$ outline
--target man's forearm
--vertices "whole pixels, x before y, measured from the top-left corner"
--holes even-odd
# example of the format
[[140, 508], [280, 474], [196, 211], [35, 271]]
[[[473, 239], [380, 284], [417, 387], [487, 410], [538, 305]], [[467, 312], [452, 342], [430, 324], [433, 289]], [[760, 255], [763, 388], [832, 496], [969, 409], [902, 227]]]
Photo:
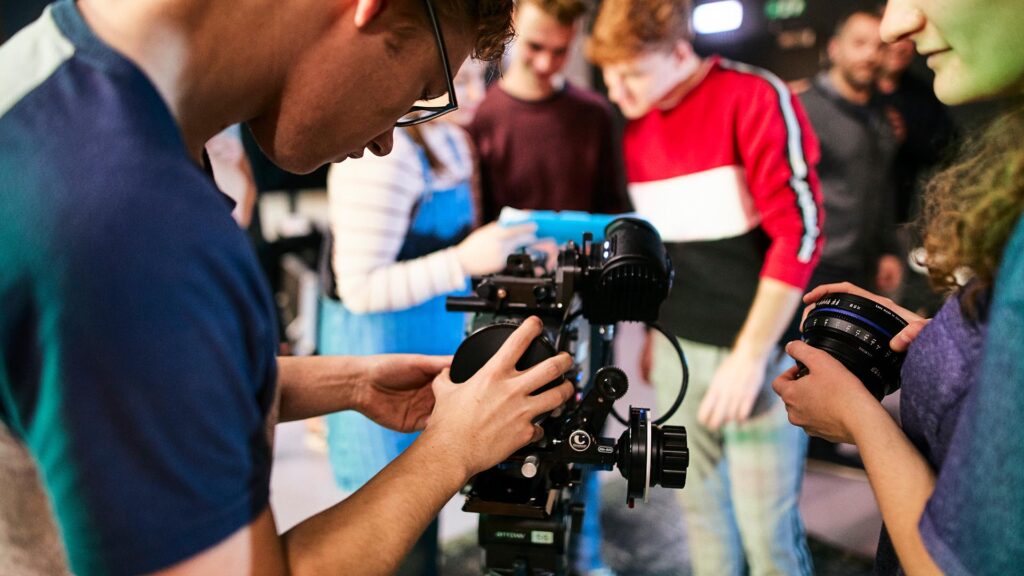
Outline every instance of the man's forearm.
[[424, 432], [417, 441], [362, 488], [345, 500], [306, 520], [279, 537], [269, 506], [250, 523], [222, 541], [159, 572], [159, 576], [191, 576], [211, 574], [262, 576], [281, 576], [335, 574], [356, 575], [381, 575], [394, 573], [417, 539], [443, 506], [465, 483], [470, 475], [465, 456], [452, 447], [455, 442], [433, 437], [431, 432]]
[[935, 474], [923, 457], [914, 447], [900, 428], [884, 410], [880, 409], [859, 416], [853, 433], [887, 529], [901, 563], [908, 575], [941, 573], [926, 549], [918, 527], [926, 504], [934, 491], [935, 483]]
[[435, 442], [426, 431], [413, 445], [363, 487], [347, 499], [296, 526], [283, 535], [290, 574], [324, 574], [379, 575], [394, 573], [417, 539], [442, 508], [468, 480], [468, 473], [456, 454], [445, 449], [444, 443]]
[[366, 377], [367, 364], [364, 358], [340, 356], [314, 356], [310, 357], [278, 357], [279, 421], [283, 422], [318, 416], [339, 411], [358, 408], [358, 386]]
[[734, 352], [754, 358], [765, 358], [775, 347], [792, 320], [801, 300], [802, 290], [773, 278], [762, 278], [759, 283], [755, 297], [743, 326], [734, 345]]

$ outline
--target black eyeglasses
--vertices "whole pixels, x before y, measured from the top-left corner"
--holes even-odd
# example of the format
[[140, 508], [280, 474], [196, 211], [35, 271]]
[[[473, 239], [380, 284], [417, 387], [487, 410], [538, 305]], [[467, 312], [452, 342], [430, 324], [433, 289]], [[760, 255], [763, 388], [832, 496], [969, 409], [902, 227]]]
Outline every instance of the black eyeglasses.
[[433, 27], [444, 70], [447, 86], [447, 93], [441, 96], [426, 100], [420, 100], [414, 103], [410, 110], [395, 123], [395, 127], [404, 127], [416, 125], [432, 120], [457, 109], [458, 107], [451, 70], [439, 23], [430, 0], [424, 0], [431, 23]]

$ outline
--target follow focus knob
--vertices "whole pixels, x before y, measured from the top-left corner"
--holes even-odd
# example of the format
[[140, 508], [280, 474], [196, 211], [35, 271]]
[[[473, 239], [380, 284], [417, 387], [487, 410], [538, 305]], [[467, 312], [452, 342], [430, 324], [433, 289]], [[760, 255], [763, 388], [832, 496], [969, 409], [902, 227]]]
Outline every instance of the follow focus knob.
[[659, 476], [657, 483], [666, 488], [684, 488], [686, 480], [686, 473], [689, 461], [689, 456], [686, 437], [686, 431], [684, 427], [666, 425], [661, 427], [661, 441], [660, 454], [656, 455], [656, 466]]
[[628, 378], [624, 372], [618, 368], [609, 366], [598, 369], [593, 377], [600, 393], [613, 401], [622, 398], [628, 390]]

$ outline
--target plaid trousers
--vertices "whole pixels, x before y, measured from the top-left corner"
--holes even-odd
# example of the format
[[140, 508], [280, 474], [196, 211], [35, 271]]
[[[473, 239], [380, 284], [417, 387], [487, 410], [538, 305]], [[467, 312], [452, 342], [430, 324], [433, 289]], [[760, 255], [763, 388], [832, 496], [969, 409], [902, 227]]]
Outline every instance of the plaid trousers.
[[[688, 392], [680, 408], [668, 423], [687, 427], [690, 459], [686, 486], [677, 496], [684, 510], [690, 556], [695, 576], [714, 576], [811, 575], [813, 568], [797, 503], [802, 481], [807, 442], [805, 432], [789, 423], [785, 406], [771, 388], [771, 381], [794, 363], [780, 347], [772, 355], [767, 365], [764, 383], [749, 419], [742, 423], [730, 422], [715, 432], [698, 423], [697, 411], [717, 369], [731, 349], [679, 339], [687, 359], [690, 375]], [[656, 337], [651, 378], [656, 390], [660, 414], [674, 402], [682, 375], [675, 350], [665, 338]]]

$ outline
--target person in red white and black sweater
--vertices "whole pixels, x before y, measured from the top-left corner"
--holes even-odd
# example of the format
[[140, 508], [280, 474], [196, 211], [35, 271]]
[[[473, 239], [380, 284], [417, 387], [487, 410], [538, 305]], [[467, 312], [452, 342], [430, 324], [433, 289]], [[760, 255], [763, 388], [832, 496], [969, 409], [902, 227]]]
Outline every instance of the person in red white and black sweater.
[[800, 291], [807, 283], [820, 252], [821, 198], [814, 166], [818, 159], [818, 142], [799, 104], [791, 98], [783, 83], [765, 71], [716, 57], [703, 61], [689, 79], [693, 87], [669, 110], [656, 109], [628, 123], [625, 136], [625, 157], [630, 196], [638, 212], [653, 223], [661, 234], [679, 271], [664, 321], [681, 337], [720, 346], [732, 346], [746, 318], [761, 279], [771, 279]]
[[[690, 442], [690, 473], [686, 490], [681, 492], [695, 574], [754, 574], [811, 574], [812, 568], [796, 503], [802, 475], [806, 436], [788, 422], [786, 410], [767, 384], [791, 364], [778, 343], [792, 320], [821, 251], [822, 199], [815, 167], [819, 157], [819, 145], [800, 104], [777, 77], [763, 70], [722, 59], [697, 57], [690, 43], [688, 3], [675, 0], [604, 0], [589, 46], [589, 56], [602, 67], [610, 97], [629, 120], [623, 144], [629, 192], [637, 212], [655, 225], [669, 249], [676, 271], [676, 284], [662, 311], [662, 323], [678, 336], [689, 361], [691, 378], [688, 397], [671, 423], [686, 425]], [[659, 338], [648, 338], [644, 371], [657, 390], [660, 408], [670, 405], [679, 384], [673, 349]]]

